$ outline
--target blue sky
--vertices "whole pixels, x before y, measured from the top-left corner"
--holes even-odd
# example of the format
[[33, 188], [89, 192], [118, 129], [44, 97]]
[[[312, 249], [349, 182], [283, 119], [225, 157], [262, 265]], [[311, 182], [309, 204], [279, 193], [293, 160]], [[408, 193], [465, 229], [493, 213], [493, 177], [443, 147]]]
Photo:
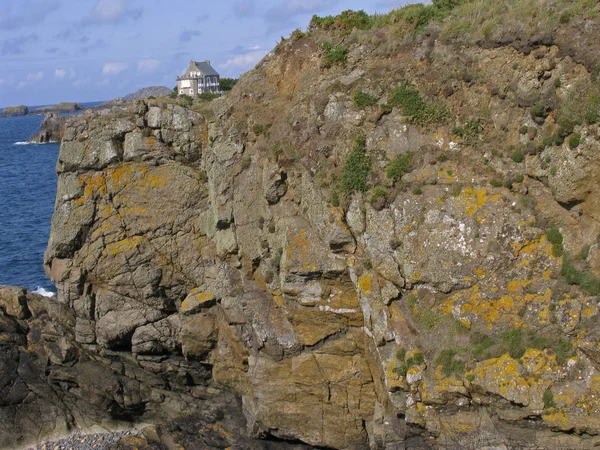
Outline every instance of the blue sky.
[[107, 100], [133, 92], [140, 88], [152, 85], [174, 86], [176, 76], [186, 69], [190, 60], [209, 60], [221, 76], [234, 77], [251, 68], [283, 37], [288, 37], [295, 28], [306, 29], [312, 15], [336, 14], [347, 9], [384, 13], [404, 4], [407, 0], [207, 0], [203, 1], [181, 0], [0, 0], [0, 107], [19, 104], [35, 105], [56, 103], [62, 101], [86, 101]]

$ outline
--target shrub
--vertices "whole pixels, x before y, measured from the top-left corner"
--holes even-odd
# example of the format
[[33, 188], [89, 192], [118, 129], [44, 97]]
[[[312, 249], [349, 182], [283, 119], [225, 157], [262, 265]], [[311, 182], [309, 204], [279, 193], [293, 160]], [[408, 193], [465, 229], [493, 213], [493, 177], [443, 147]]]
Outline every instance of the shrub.
[[198, 94], [198, 98], [201, 100], [206, 101], [211, 101], [214, 99], [219, 97], [219, 94], [214, 93], [210, 92], [204, 92], [200, 94]]
[[368, 189], [367, 182], [367, 178], [371, 168], [371, 163], [370, 159], [366, 154], [366, 137], [361, 133], [356, 136], [353, 148], [347, 157], [343, 168], [341, 182], [341, 187], [344, 192], [349, 193], [357, 191], [365, 193]]
[[411, 192], [415, 195], [421, 195], [423, 192], [421, 188], [416, 188]]
[[528, 127], [525, 125], [524, 125], [520, 127], [519, 132], [522, 136], [523, 135], [528, 133]]
[[371, 205], [377, 210], [381, 210], [387, 202], [388, 198], [388, 193], [384, 188], [377, 187], [372, 190], [370, 200]]
[[569, 146], [572, 150], [573, 149], [577, 148], [580, 144], [581, 142], [581, 134], [579, 133], [573, 133], [569, 138], [569, 142], [568, 140]]
[[517, 150], [513, 152], [512, 156], [511, 156], [513, 161], [517, 163], [521, 163], [523, 161], [524, 157], [524, 155], [522, 151], [521, 150]]
[[399, 180], [402, 176], [410, 171], [412, 167], [413, 157], [412, 152], [408, 152], [397, 156], [388, 166], [386, 170], [387, 177], [395, 181]]
[[502, 186], [502, 182], [496, 179], [492, 179], [491, 181], [490, 179], [490, 185], [494, 187], [500, 187]]
[[193, 98], [190, 96], [186, 94], [180, 94], [179, 97], [181, 105], [185, 107], [190, 107], [193, 103]]
[[329, 42], [325, 42], [321, 45], [325, 52], [324, 55], [326, 63], [328, 67], [338, 64], [345, 64], [347, 60], [347, 55], [348, 51], [345, 46], [341, 45], [335, 46]]
[[544, 108], [541, 104], [537, 104], [532, 107], [531, 108], [530, 112], [533, 118], [534, 117], [545, 117], [545, 112]]
[[546, 232], [546, 237], [548, 241], [552, 244], [552, 252], [553, 256], [558, 257], [562, 255], [564, 250], [563, 249], [563, 237], [559, 229], [553, 224]]
[[225, 77], [219, 79], [219, 88], [223, 91], [228, 91], [232, 89], [234, 85], [238, 82], [238, 79]]
[[408, 117], [409, 121], [417, 124], [436, 123], [445, 123], [450, 116], [450, 112], [446, 107], [427, 103], [423, 100], [418, 90], [410, 86], [407, 82], [403, 82], [401, 85], [395, 88], [390, 91], [388, 100], [391, 105], [399, 107], [404, 115]]
[[356, 106], [361, 109], [364, 109], [365, 107], [374, 105], [378, 99], [374, 96], [360, 90], [355, 90], [352, 95], [353, 101]]
[[372, 17], [362, 10], [357, 11], [345, 10], [337, 16], [330, 16], [320, 17], [314, 14], [308, 26], [309, 30], [319, 29], [328, 30], [337, 30], [343, 35], [350, 33], [355, 28], [362, 30], [370, 29], [373, 21]]

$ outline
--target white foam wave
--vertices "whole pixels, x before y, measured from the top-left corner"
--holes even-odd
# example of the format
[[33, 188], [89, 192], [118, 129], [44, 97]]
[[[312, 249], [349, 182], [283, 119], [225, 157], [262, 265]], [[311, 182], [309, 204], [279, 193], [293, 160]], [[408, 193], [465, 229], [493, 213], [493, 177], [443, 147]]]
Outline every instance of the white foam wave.
[[44, 296], [45, 297], [54, 297], [55, 295], [54, 293], [42, 287], [40, 287], [38, 286], [33, 292], [33, 293]]
[[24, 141], [18, 141], [20, 142], [16, 142], [12, 145], [29, 145], [34, 144], [36, 143]]

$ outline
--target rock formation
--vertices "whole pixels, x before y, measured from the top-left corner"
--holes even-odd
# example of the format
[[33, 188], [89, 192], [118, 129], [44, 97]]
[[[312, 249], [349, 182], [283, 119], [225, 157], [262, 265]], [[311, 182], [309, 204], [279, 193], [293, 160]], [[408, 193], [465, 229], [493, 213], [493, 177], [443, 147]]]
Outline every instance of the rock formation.
[[12, 353], [13, 379], [21, 379], [19, 358], [33, 358], [40, 369], [31, 377], [43, 387], [5, 399], [2, 410], [18, 426], [16, 409], [58, 397], [53, 429], [119, 420], [176, 421], [183, 414], [199, 414], [223, 396], [238, 396], [249, 436], [340, 449], [447, 448], [591, 448], [600, 444], [598, 319], [600, 210], [599, 89], [585, 52], [561, 50], [552, 40], [509, 41], [483, 46], [452, 38], [451, 29], [435, 28], [399, 39], [410, 25], [400, 11], [385, 24], [365, 26], [360, 13], [313, 20], [309, 34], [295, 32], [238, 82], [228, 95], [213, 102], [214, 123], [183, 107], [155, 100], [139, 100], [109, 111], [68, 118], [57, 165], [58, 191], [45, 265], [59, 292], [55, 303], [46, 303], [23, 292], [2, 305]]
[[83, 109], [82, 104], [77, 102], [62, 102], [55, 105], [37, 108], [31, 111], [30, 110], [30, 114], [41, 114], [52, 113], [56, 114], [77, 112]]
[[53, 113], [47, 113], [40, 125], [40, 131], [29, 139], [30, 142], [42, 143], [57, 142], [61, 141], [64, 133], [64, 129], [67, 118], [63, 116], [58, 116]]
[[0, 117], [8, 117], [25, 116], [29, 113], [28, 107], [24, 105], [19, 105], [21, 106], [13, 106], [5, 107], [0, 113]]

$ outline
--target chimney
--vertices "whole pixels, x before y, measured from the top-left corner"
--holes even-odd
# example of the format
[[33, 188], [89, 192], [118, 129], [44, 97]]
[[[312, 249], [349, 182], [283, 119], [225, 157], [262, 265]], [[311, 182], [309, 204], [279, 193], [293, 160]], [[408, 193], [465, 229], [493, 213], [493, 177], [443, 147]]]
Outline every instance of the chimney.
[[205, 62], [209, 65], [210, 65], [210, 60], [206, 60]]

